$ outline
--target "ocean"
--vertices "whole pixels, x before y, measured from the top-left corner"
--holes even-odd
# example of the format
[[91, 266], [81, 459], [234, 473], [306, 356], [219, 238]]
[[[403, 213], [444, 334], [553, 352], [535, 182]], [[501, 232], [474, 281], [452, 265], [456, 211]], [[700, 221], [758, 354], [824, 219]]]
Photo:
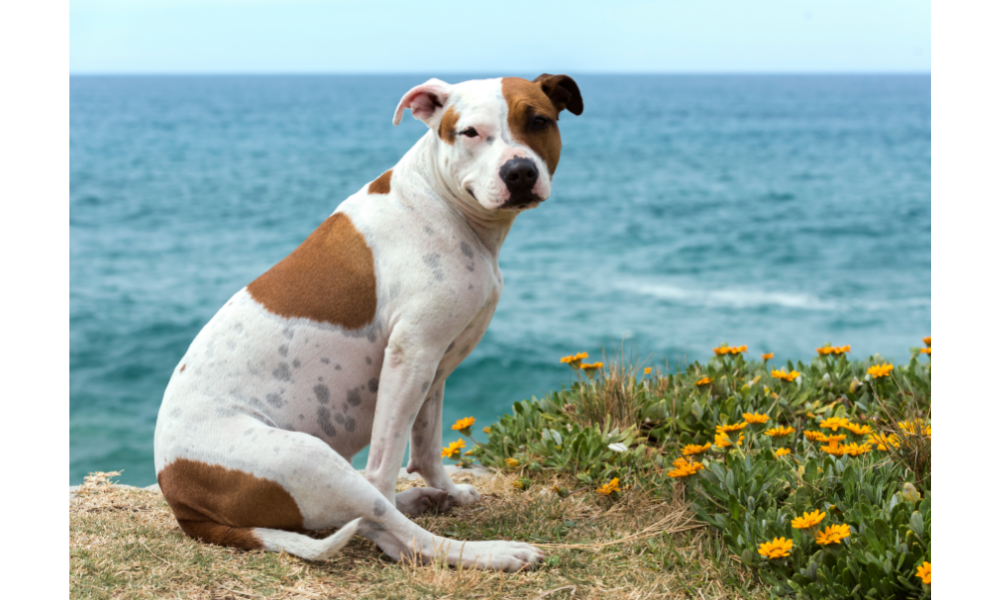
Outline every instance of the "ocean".
[[[931, 332], [931, 75], [645, 76], [576, 75], [586, 110], [560, 119], [563, 148], [550, 199], [517, 219], [500, 255], [506, 289], [482, 342], [449, 379], [444, 410], [446, 428], [458, 417], [475, 416], [477, 429], [511, 408], [512, 403], [573, 382], [572, 372], [558, 358], [586, 350], [593, 359], [624, 346], [637, 359], [672, 369], [710, 356], [718, 343], [749, 345], [748, 357], [774, 351], [776, 362], [811, 360], [817, 346], [851, 344], [853, 358], [878, 354], [907, 361], [910, 348]], [[426, 76], [72, 76], [70, 79], [70, 484], [80, 483], [88, 472], [122, 470], [121, 483], [147, 485], [154, 482], [152, 436], [162, 393], [175, 366], [198, 331], [231, 295], [290, 253], [342, 200], [391, 167], [426, 130], [407, 114], [399, 128], [390, 123], [402, 93], [432, 76], [455, 82], [477, 77], [429, 75]]]

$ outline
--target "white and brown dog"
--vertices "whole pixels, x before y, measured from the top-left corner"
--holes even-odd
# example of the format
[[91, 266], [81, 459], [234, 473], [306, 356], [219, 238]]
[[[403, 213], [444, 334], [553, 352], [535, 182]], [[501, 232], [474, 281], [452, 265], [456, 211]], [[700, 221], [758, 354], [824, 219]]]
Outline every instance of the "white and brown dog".
[[[579, 116], [584, 108], [577, 84], [569, 76], [544, 74], [532, 81], [516, 78], [478, 80], [452, 85], [433, 79], [405, 93], [392, 120], [398, 125], [406, 107], [430, 129], [394, 167], [345, 200], [294, 252], [233, 296], [198, 334], [172, 375], [159, 412], [155, 434], [155, 464], [159, 485], [184, 533], [203, 541], [248, 549], [283, 550], [313, 561], [333, 556], [356, 532], [370, 539], [395, 560], [407, 554], [425, 560], [444, 552], [450, 564], [516, 570], [540, 561], [542, 553], [526, 543], [499, 541], [458, 542], [435, 536], [406, 518], [435, 506], [440, 510], [476, 502], [480, 495], [471, 485], [453, 483], [441, 464], [442, 404], [446, 378], [480, 341], [490, 321], [504, 286], [497, 255], [517, 214], [547, 199], [562, 147], [557, 118], [563, 109]], [[418, 472], [429, 487], [394, 493], [408, 439], [411, 449], [408, 472]], [[363, 476], [351, 467], [351, 457], [370, 444], [369, 458]], [[301, 531], [342, 528], [327, 539], [313, 539]]]

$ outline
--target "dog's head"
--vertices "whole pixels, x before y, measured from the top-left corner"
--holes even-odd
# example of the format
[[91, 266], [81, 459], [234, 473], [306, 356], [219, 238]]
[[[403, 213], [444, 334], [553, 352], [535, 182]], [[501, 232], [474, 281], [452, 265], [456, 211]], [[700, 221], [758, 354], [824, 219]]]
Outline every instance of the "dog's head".
[[561, 139], [557, 123], [560, 112], [565, 109], [576, 115], [583, 113], [583, 102], [577, 84], [570, 76], [542, 74], [533, 81], [513, 77], [498, 79], [469, 81], [452, 85], [434, 78], [408, 91], [397, 106], [393, 122], [398, 125], [407, 107], [434, 132], [437, 164], [446, 185], [459, 197], [476, 203], [489, 210], [517, 211], [535, 207], [549, 197], [552, 178], [560, 157]]

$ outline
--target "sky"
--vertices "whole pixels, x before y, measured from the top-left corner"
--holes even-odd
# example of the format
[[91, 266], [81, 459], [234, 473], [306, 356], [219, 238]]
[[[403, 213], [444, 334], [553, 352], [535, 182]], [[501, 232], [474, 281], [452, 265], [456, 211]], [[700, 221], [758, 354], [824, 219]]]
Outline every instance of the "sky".
[[126, 73], [481, 73], [512, 71], [619, 73], [802, 73], [931, 72], [931, 5], [929, 0], [755, 0], [563, 1], [519, 3], [328, 0], [70, 0], [70, 72], [75, 74]]

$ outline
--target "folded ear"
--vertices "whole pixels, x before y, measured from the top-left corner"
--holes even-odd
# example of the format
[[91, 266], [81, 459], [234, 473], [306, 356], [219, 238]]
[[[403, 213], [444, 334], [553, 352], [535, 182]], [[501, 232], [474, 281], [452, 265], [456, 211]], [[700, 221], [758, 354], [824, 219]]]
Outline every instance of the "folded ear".
[[396, 109], [392, 123], [397, 126], [401, 122], [404, 110], [409, 108], [414, 118], [420, 119], [426, 123], [439, 112], [449, 98], [451, 86], [435, 77], [426, 82], [409, 90], [402, 98]]
[[580, 115], [583, 111], [583, 102], [578, 86], [572, 78], [566, 75], [557, 75], [543, 74], [532, 80], [540, 85], [543, 91], [550, 99], [558, 110], [568, 109], [573, 115]]

